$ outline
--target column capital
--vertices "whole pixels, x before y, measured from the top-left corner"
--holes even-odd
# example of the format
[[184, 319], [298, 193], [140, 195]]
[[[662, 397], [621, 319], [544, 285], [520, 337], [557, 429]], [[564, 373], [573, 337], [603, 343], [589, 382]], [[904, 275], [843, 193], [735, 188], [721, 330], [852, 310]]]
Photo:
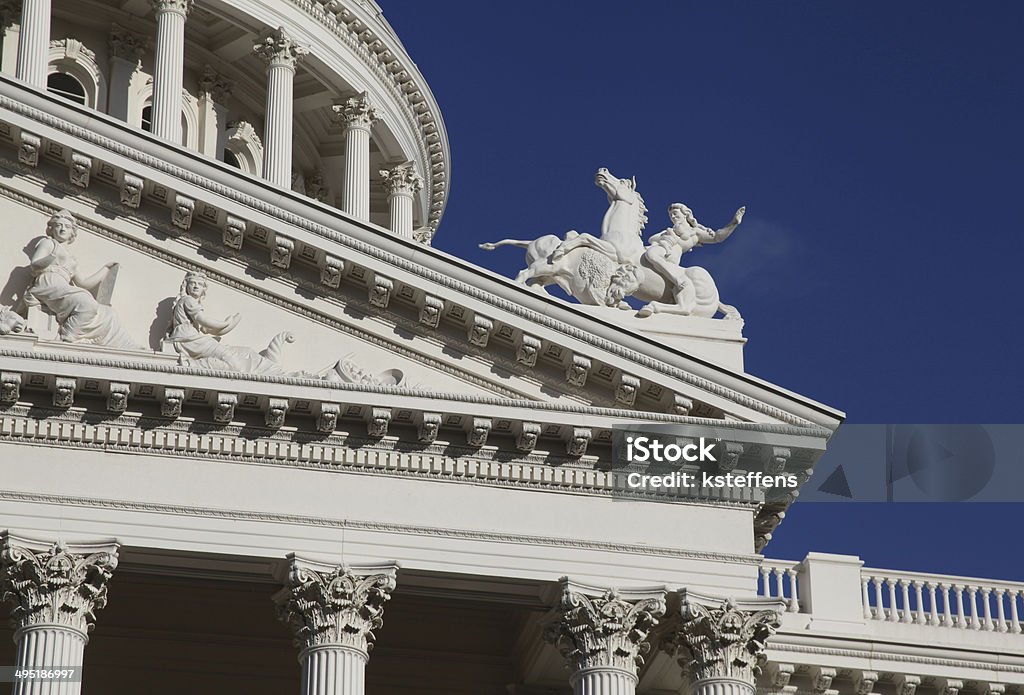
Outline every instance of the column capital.
[[146, 39], [116, 24], [112, 24], [108, 43], [111, 58], [119, 58], [137, 65], [143, 57], [146, 47]]
[[111, 540], [88, 543], [67, 544], [62, 541], [50, 544], [46, 542], [16, 537], [4, 531], [0, 536], [0, 594], [12, 607], [11, 618], [17, 630], [44, 624], [63, 626], [87, 634], [94, 626], [96, 612], [107, 604], [107, 585], [118, 562], [118, 544]]
[[423, 188], [423, 179], [415, 172], [415, 165], [411, 162], [406, 162], [385, 170], [379, 170], [383, 185], [388, 195], [398, 195], [402, 194], [411, 195]]
[[720, 678], [738, 679], [746, 682], [753, 688], [756, 676], [763, 661], [766, 641], [780, 626], [784, 601], [777, 599], [755, 599], [740, 601], [705, 596], [683, 589], [680, 593], [682, 623], [661, 643], [664, 650], [679, 657], [679, 664], [691, 672], [697, 681]]
[[231, 95], [234, 85], [233, 81], [225, 77], [209, 65], [205, 65], [198, 82], [201, 95], [208, 95], [216, 104], [224, 104]]
[[283, 588], [275, 597], [278, 608], [278, 618], [291, 629], [296, 646], [303, 650], [326, 646], [349, 647], [368, 655], [376, 638], [374, 631], [382, 626], [384, 607], [396, 585], [397, 566], [393, 564], [370, 566], [337, 566], [301, 559], [292, 554], [288, 556], [289, 562]]
[[266, 63], [268, 67], [283, 66], [294, 68], [296, 62], [305, 56], [309, 52], [306, 48], [297, 44], [285, 31], [282, 26], [275, 29], [265, 29], [260, 35], [259, 39], [253, 46], [253, 52]]
[[373, 122], [377, 120], [377, 113], [365, 91], [333, 105], [332, 109], [341, 123], [347, 128], [360, 128], [368, 131]]
[[153, 9], [156, 13], [173, 12], [187, 16], [194, 5], [194, 0], [152, 0]]
[[635, 677], [637, 667], [643, 663], [643, 655], [649, 651], [648, 634], [666, 611], [664, 590], [636, 591], [621, 591], [582, 586], [563, 579], [561, 600], [558, 609], [558, 618], [544, 628], [544, 639], [558, 648], [570, 670], [576, 672], [588, 669], [614, 669], [628, 672]]

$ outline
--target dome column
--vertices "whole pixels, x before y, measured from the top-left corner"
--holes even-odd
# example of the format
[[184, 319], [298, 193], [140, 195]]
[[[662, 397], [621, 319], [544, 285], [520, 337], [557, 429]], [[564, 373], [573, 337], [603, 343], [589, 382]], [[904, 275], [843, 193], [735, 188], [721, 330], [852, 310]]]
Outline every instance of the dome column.
[[377, 116], [366, 91], [332, 107], [345, 129], [345, 164], [342, 187], [342, 210], [358, 219], [369, 221], [370, 180], [369, 153], [371, 127]]
[[228, 110], [226, 104], [231, 95], [233, 87], [232, 83], [207, 64], [199, 80], [200, 95], [199, 100], [199, 148], [200, 152], [214, 159], [221, 159], [227, 143], [227, 118]]
[[157, 36], [155, 49], [152, 106], [152, 134], [179, 145], [182, 137], [181, 128], [185, 22], [195, 0], [152, 0], [157, 22]]
[[410, 238], [413, 236], [413, 207], [415, 193], [421, 189], [423, 184], [422, 178], [417, 174], [413, 163], [408, 162], [380, 172], [387, 195], [390, 213], [390, 229], [399, 235]]
[[662, 645], [665, 650], [676, 657], [683, 670], [692, 680], [691, 691], [692, 695], [755, 695], [756, 687], [755, 678], [763, 661], [767, 639], [781, 626], [781, 614], [785, 607], [785, 599], [751, 599], [739, 601], [705, 596], [684, 589], [679, 592], [681, 604], [681, 621], [677, 629], [667, 636]]
[[130, 121], [130, 90], [132, 78], [140, 66], [144, 52], [145, 42], [143, 38], [129, 32], [122, 27], [115, 25], [112, 29], [109, 39], [110, 71], [108, 94], [108, 114], [123, 121]]
[[635, 695], [638, 681], [637, 669], [643, 662], [643, 655], [651, 648], [646, 638], [666, 610], [664, 590], [647, 592], [604, 590], [573, 584], [563, 578], [563, 590], [557, 619], [545, 628], [544, 638], [559, 649], [571, 673], [570, 680], [574, 695]]
[[51, 15], [51, 0], [23, 0], [16, 69], [16, 77], [36, 87], [46, 89]]
[[284, 32], [283, 28], [264, 31], [252, 50], [267, 64], [267, 88], [265, 117], [263, 177], [278, 187], [291, 188], [293, 124], [293, 99], [296, 64], [307, 52], [305, 48], [299, 46]]
[[301, 695], [365, 695], [365, 669], [375, 638], [374, 631], [382, 627], [384, 607], [396, 585], [397, 565], [387, 565], [350, 567], [329, 565], [288, 555], [289, 563], [283, 589], [275, 596], [279, 619], [291, 629], [302, 669]]
[[14, 695], [78, 695], [81, 691], [84, 649], [95, 620], [95, 612], [105, 606], [107, 601], [107, 585], [117, 564], [118, 543], [111, 541], [78, 544], [48, 543], [15, 537], [5, 532], [0, 537], [0, 594], [5, 595], [12, 608], [11, 616], [17, 645], [16, 671], [43, 671], [39, 678], [15, 678]]

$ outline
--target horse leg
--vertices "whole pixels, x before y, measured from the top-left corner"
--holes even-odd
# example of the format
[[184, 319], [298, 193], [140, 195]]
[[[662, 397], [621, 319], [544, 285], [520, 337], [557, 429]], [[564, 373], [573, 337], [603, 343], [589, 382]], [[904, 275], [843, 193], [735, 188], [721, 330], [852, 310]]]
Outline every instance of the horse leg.
[[675, 304], [656, 301], [652, 301], [640, 309], [637, 314], [640, 317], [646, 317], [656, 313], [663, 313], [683, 315], [691, 315], [696, 307], [696, 293], [692, 282], [683, 282], [674, 291]]

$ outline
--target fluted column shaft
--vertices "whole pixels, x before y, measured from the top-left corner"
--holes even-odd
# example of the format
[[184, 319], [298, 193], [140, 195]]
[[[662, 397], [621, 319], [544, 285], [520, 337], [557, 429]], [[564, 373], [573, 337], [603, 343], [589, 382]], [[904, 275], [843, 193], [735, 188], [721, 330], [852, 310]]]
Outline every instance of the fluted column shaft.
[[743, 680], [723, 678], [708, 678], [704, 679], [696, 680], [691, 688], [692, 695], [755, 695], [755, 688], [753, 684]]
[[342, 209], [354, 217], [364, 220], [369, 220], [370, 212], [370, 183], [369, 150], [372, 123], [377, 119], [375, 110], [365, 92], [333, 107], [345, 129], [345, 166], [343, 174], [342, 197]]
[[384, 606], [395, 587], [396, 566], [392, 564], [356, 567], [327, 565], [289, 555], [288, 573], [283, 577], [284, 587], [275, 597], [278, 607], [278, 616], [292, 631], [302, 667], [301, 695], [365, 695], [365, 670], [377, 630], [382, 626]]
[[16, 72], [18, 78], [34, 86], [41, 88], [46, 88], [50, 33], [51, 11], [51, 0], [23, 0]]
[[153, 0], [157, 23], [157, 36], [154, 60], [152, 111], [152, 131], [154, 135], [180, 145], [182, 134], [181, 128], [185, 24], [187, 15], [193, 4], [193, 0]]
[[363, 695], [365, 691], [365, 671], [369, 655], [360, 650], [339, 645], [326, 645], [304, 650], [300, 656], [303, 671], [301, 695]]
[[630, 672], [618, 669], [597, 667], [576, 671], [570, 679], [574, 695], [635, 695], [638, 680], [637, 676]]
[[15, 680], [13, 695], [78, 695], [81, 691], [81, 680], [84, 657], [84, 650], [87, 640], [86, 633], [61, 625], [39, 624], [24, 628], [15, 633], [17, 648], [16, 671], [33, 670], [74, 669], [74, 678], [45, 680], [47, 679]]
[[307, 51], [296, 44], [282, 29], [263, 31], [259, 42], [254, 45], [254, 51], [267, 65], [267, 93], [265, 111], [263, 177], [279, 187], [289, 188], [291, 183], [293, 124], [293, 100], [295, 68], [297, 62]]
[[411, 238], [413, 234], [413, 207], [415, 192], [422, 188], [422, 178], [416, 174], [413, 163], [405, 163], [389, 169], [380, 171], [390, 210], [390, 229], [398, 234]]

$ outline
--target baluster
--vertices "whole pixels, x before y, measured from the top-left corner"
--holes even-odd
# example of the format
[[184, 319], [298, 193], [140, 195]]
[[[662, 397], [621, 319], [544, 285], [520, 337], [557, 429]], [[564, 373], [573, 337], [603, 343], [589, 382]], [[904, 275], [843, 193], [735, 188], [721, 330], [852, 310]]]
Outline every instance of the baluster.
[[958, 626], [962, 629], [967, 629], [968, 625], [964, 608], [963, 593], [964, 588], [953, 583], [952, 587], [956, 597], [956, 604], [958, 620]]
[[862, 600], [864, 609], [864, 618], [869, 620], [873, 618], [873, 615], [870, 604], [868, 584], [871, 578], [861, 575], [862, 593]]
[[937, 602], [936, 585], [930, 581], [925, 583], [929, 593], [930, 611], [930, 624], [935, 627], [939, 624], [937, 608]]
[[776, 567], [772, 569], [772, 574], [775, 579], [776, 598], [785, 598], [784, 594], [784, 590], [782, 580], [782, 572]]
[[923, 587], [921, 582], [917, 580], [913, 580], [911, 583], [915, 591], [916, 607], [915, 622], [920, 625], [925, 624], [925, 616], [923, 602], [923, 595], [922, 593]]
[[984, 621], [982, 629], [986, 631], [991, 631], [994, 629], [991, 611], [990, 597], [991, 591], [989, 588], [982, 587], [981, 590], [983, 606]]
[[1004, 633], [1008, 630], [1006, 622], [1004, 603], [1004, 597], [1007, 593], [1006, 589], [999, 588], [995, 593], [997, 609], [997, 614], [998, 624], [997, 628], [999, 632]]
[[871, 580], [874, 585], [876, 602], [874, 612], [874, 618], [877, 620], [883, 620], [885, 617], [884, 603], [882, 597], [882, 584], [884, 583], [884, 579], [876, 577], [872, 577]]
[[761, 566], [760, 571], [762, 582], [762, 587], [761, 596], [768, 598], [770, 597], [769, 571], [767, 567]]
[[971, 629], [980, 629], [981, 624], [978, 618], [977, 595], [977, 587], [969, 585], [966, 587], [968, 592], [971, 611], [970, 624]]
[[1016, 634], [1021, 634], [1021, 627], [1018, 615], [1017, 601], [1017, 597], [1020, 592], [1018, 591], [1011, 591], [1009, 597], [1010, 597], [1011, 619], [1011, 631]]
[[785, 572], [789, 580], [790, 592], [789, 612], [800, 612], [799, 604], [797, 580], [797, 575], [793, 568], [787, 568]]
[[907, 623], [911, 622], [912, 617], [911, 610], [909, 589], [910, 590], [909, 582], [901, 578], [898, 580], [898, 584], [901, 590], [902, 606], [902, 610], [900, 614], [900, 622]]
[[940, 582], [939, 586], [941, 592], [943, 604], [943, 619], [945, 627], [952, 627], [953, 623], [950, 600], [950, 593], [951, 587], [949, 587], [944, 583]]
[[899, 612], [897, 606], [897, 597], [896, 590], [897, 582], [890, 578], [886, 578], [886, 582], [888, 586], [889, 606], [888, 621], [895, 622], [899, 620]]

